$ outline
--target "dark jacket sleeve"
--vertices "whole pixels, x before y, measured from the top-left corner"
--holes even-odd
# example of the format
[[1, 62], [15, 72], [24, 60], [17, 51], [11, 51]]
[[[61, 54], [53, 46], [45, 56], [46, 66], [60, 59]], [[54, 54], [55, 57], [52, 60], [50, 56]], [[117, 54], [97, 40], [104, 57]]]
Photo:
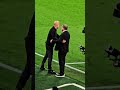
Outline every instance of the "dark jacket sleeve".
[[64, 34], [61, 34], [59, 38], [60, 39], [54, 40], [53, 38], [53, 43], [62, 43], [64, 36]]
[[54, 40], [58, 39], [57, 36], [56, 30], [52, 30], [51, 33], [52, 39]]

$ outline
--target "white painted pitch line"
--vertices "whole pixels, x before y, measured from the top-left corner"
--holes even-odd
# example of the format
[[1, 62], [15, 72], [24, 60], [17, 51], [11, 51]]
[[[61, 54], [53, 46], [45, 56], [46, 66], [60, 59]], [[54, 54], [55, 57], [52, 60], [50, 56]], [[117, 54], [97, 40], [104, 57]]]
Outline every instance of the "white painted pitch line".
[[65, 63], [69, 65], [70, 64], [72, 65], [77, 64], [85, 64], [85, 62], [75, 62], [73, 63]]
[[[85, 90], [85, 87], [82, 86], [74, 83], [68, 83], [70, 84], [65, 84], [63, 85], [57, 86], [57, 88], [61, 88], [66, 86], [73, 85], [84, 90]], [[48, 90], [54, 90], [51, 88], [49, 89], [45, 89]], [[39, 67], [39, 65], [35, 64], [35, 66]], [[71, 79], [68, 77], [67, 77], [67, 78]]]
[[[36, 64], [35, 65], [35, 66], [40, 68], [40, 66]], [[65, 78], [70, 79], [72, 78], [65, 76]], [[44, 69], [47, 70], [49, 69]]]
[[105, 86], [93, 87], [86, 87], [86, 90], [101, 90], [104, 89], [102, 90], [107, 89], [113, 89], [118, 88], [116, 89], [120, 88], [120, 85], [115, 85], [117, 86]]
[[[106, 86], [92, 87], [88, 87], [85, 89], [89, 90], [93, 90], [106, 89], [111, 89], [120, 88], [120, 85], [115, 85], [117, 86]], [[0, 67], [2, 67], [9, 70], [13, 71], [17, 73], [20, 73], [21, 75], [22, 71], [18, 69], [8, 65], [1, 63], [0, 62]], [[72, 84], [77, 87], [81, 87], [82, 88], [81, 86], [73, 83]], [[51, 89], [45, 89], [48, 90], [53, 90]], [[37, 66], [39, 66], [38, 64]], [[67, 85], [68, 85], [68, 84], [67, 83]], [[66, 86], [66, 85], [65, 84], [65, 86]], [[58, 85], [58, 87], [59, 87], [59, 86]], [[84, 90], [84, 87], [83, 88]]]
[[4, 64], [0, 62], [0, 67], [2, 67], [9, 70], [13, 71], [20, 74], [22, 73], [22, 71], [18, 69], [8, 65]]
[[[69, 84], [64, 84], [56, 87], [59, 88], [60, 88], [68, 86], [72, 86], [72, 85], [77, 87], [83, 90], [85, 90], [85, 87], [82, 86], [75, 83], [67, 83]], [[44, 89], [47, 90], [54, 90], [51, 88], [49, 89]]]
[[82, 86], [75, 83], [73, 83], [73, 85], [82, 89], [85, 90], [85, 87]]
[[[65, 66], [71, 69], [81, 73], [85, 74], [85, 72], [76, 68], [70, 66], [65, 64]], [[35, 52], [35, 54], [39, 56], [43, 57], [45, 56]], [[53, 59], [54, 62], [59, 63], [58, 61]]]
[[39, 65], [35, 64], [35, 66], [40, 67]]

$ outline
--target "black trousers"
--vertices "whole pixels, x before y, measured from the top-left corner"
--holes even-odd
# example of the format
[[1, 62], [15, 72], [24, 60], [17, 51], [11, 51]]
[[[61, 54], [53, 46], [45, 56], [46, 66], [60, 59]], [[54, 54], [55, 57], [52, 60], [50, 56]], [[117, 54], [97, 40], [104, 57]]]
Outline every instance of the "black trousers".
[[59, 62], [60, 74], [61, 75], [65, 74], [64, 73], [65, 65], [65, 59], [67, 52], [64, 52], [59, 50], [58, 54]]
[[41, 67], [44, 67], [44, 65], [47, 59], [48, 59], [48, 70], [52, 70], [52, 64], [53, 52], [53, 47], [47, 46], [46, 44], [46, 53], [42, 61]]

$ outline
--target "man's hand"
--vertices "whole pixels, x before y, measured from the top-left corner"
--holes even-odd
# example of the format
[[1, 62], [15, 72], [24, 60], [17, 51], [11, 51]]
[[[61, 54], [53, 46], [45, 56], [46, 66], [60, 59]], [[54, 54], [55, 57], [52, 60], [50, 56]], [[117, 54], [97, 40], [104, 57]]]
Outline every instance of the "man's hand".
[[66, 40], [63, 40], [62, 43], [66, 43]]
[[50, 43], [52, 43], [53, 39], [52, 40], [51, 38]]

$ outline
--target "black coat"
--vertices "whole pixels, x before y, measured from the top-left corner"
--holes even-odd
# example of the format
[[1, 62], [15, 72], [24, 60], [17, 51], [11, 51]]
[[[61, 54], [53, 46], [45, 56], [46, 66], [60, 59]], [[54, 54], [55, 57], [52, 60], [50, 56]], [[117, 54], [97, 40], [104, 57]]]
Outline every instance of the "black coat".
[[55, 27], [54, 29], [54, 25], [50, 30], [47, 37], [46, 44], [46, 45], [50, 47], [54, 47], [54, 44], [56, 43], [50, 43], [50, 41], [51, 39], [56, 40], [57, 38], [57, 33]]
[[[63, 32], [60, 36], [59, 39], [55, 40], [53, 40], [53, 43], [59, 43], [59, 50], [63, 52], [69, 52], [69, 45], [70, 35], [68, 31]], [[66, 42], [64, 43], [61, 42], [64, 40], [66, 40]]]

